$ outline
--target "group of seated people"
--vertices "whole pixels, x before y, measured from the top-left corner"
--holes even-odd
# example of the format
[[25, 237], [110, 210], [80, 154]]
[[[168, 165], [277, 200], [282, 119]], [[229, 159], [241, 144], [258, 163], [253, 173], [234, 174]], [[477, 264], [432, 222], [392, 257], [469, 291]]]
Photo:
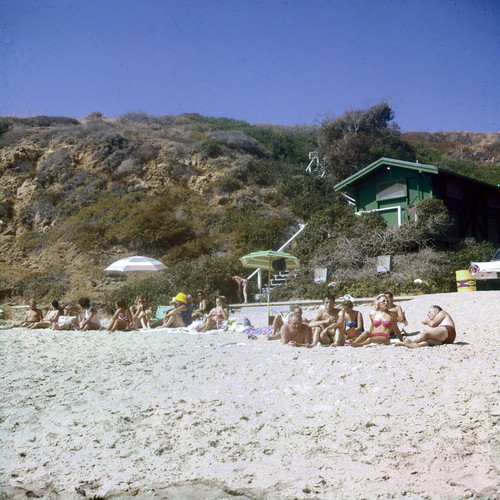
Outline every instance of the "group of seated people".
[[[126, 301], [122, 299], [117, 300], [115, 304], [116, 309], [107, 328], [108, 331], [145, 329], [161, 327], [187, 327], [197, 320], [196, 330], [201, 332], [219, 328], [227, 321], [229, 316], [226, 298], [222, 296], [217, 296], [215, 307], [211, 307], [210, 303], [206, 298], [204, 292], [200, 290], [197, 294], [199, 303], [196, 309], [192, 297], [183, 293], [178, 293], [170, 302], [170, 307], [166, 308], [163, 318], [153, 318], [153, 309], [148, 303], [145, 297], [141, 296], [137, 297], [134, 304], [129, 307]], [[44, 315], [34, 299], [30, 300], [29, 307], [24, 318], [21, 322], [4, 327], [4, 329], [19, 327], [26, 327], [32, 329], [50, 328], [54, 330], [99, 330], [104, 328], [99, 318], [99, 310], [91, 304], [89, 298], [82, 298], [78, 301], [79, 307], [70, 303], [62, 308], [57, 300], [53, 300], [50, 304], [48, 312]]]
[[281, 339], [283, 344], [289, 344], [293, 346], [314, 347], [318, 345], [343, 346], [347, 344], [353, 347], [360, 347], [372, 344], [380, 344], [389, 345], [391, 336], [397, 337], [401, 341], [394, 345], [412, 348], [454, 343], [456, 335], [454, 322], [450, 315], [439, 306], [435, 304], [428, 309], [427, 317], [421, 323], [429, 328], [412, 338], [403, 335], [404, 327], [408, 324], [401, 306], [395, 304], [393, 294], [388, 291], [375, 297], [374, 309], [370, 314], [370, 326], [365, 329], [363, 317], [360, 311], [354, 310], [352, 300], [344, 300], [341, 304], [341, 309], [335, 308], [335, 297], [326, 294], [323, 301], [324, 308], [318, 312], [312, 320], [306, 320], [302, 315], [301, 307], [294, 308], [286, 320], [280, 315], [275, 318], [273, 325], [273, 331], [267, 340]]

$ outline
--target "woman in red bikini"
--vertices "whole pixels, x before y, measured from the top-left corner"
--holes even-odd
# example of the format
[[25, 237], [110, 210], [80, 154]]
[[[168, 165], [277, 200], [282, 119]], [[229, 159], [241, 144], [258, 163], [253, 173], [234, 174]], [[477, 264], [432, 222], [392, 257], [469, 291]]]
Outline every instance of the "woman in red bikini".
[[379, 294], [375, 300], [375, 310], [370, 314], [371, 324], [370, 329], [351, 342], [352, 347], [359, 347], [374, 343], [379, 344], [389, 345], [391, 333], [395, 333], [402, 342], [403, 338], [397, 324], [397, 313], [389, 311], [390, 300], [385, 294]]

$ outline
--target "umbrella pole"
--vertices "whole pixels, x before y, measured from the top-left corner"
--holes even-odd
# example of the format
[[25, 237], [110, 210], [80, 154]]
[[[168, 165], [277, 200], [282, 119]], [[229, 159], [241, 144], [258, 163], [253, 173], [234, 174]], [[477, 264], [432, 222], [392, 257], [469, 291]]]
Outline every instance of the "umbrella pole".
[[267, 313], [267, 322], [269, 326], [270, 312], [270, 268], [268, 271], [268, 283], [267, 292], [268, 296]]
[[136, 270], [136, 298], [138, 295], [138, 273]]

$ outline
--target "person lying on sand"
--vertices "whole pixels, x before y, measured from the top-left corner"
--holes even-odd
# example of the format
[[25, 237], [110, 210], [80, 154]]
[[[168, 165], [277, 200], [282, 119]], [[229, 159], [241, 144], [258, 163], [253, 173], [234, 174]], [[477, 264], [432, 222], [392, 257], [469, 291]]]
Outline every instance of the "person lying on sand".
[[324, 310], [319, 311], [309, 324], [313, 333], [313, 347], [317, 345], [320, 341], [322, 345], [343, 345], [344, 341], [343, 327], [339, 317], [340, 310], [335, 308], [335, 297], [331, 295], [326, 295], [323, 300]]
[[362, 333], [364, 329], [363, 318], [361, 312], [353, 309], [353, 302], [350, 300], [344, 300], [342, 303], [342, 311], [340, 317], [340, 321], [342, 321], [344, 325], [344, 332], [346, 338], [352, 340], [358, 337]]
[[394, 303], [394, 295], [390, 292], [383, 292], [388, 297], [389, 301], [389, 311], [397, 313], [398, 328], [400, 323], [403, 325], [400, 328], [401, 332], [405, 334], [404, 327], [408, 325], [408, 323], [406, 319], [405, 314], [401, 306]]
[[129, 308], [125, 300], [120, 299], [115, 302], [116, 310], [107, 329], [109, 331], [126, 330], [130, 330], [134, 329], [134, 322], [132, 313]]
[[78, 316], [75, 313], [75, 309], [72, 305], [68, 304], [63, 308], [63, 314], [59, 316], [57, 322], [52, 327], [53, 330], [78, 330], [79, 328]]
[[379, 344], [389, 345], [391, 333], [395, 333], [402, 342], [403, 338], [397, 324], [397, 313], [389, 311], [389, 299], [385, 294], [381, 294], [376, 297], [375, 304], [375, 310], [370, 313], [371, 324], [370, 328], [350, 343], [352, 347], [360, 347], [374, 343]]
[[224, 296], [218, 296], [216, 299], [216, 307], [212, 309], [202, 324], [195, 329], [199, 332], [220, 328], [223, 322], [228, 320], [229, 313], [226, 305]]
[[294, 311], [290, 316], [288, 323], [283, 325], [280, 332], [282, 344], [287, 344], [296, 347], [312, 347], [311, 340], [312, 342], [312, 332], [310, 326], [302, 322], [302, 316]]
[[34, 324], [43, 321], [43, 314], [42, 310], [38, 308], [35, 300], [31, 299], [29, 303], [29, 308], [25, 314], [24, 320], [19, 323], [13, 324], [5, 327], [4, 329], [7, 329], [21, 327], [29, 327]]
[[52, 327], [56, 324], [61, 311], [60, 310], [60, 306], [57, 300], [53, 300], [50, 305], [51, 309], [47, 313], [45, 317], [42, 321], [33, 323], [28, 327], [31, 329], [39, 329]]
[[80, 329], [85, 331], [90, 330], [100, 330], [102, 327], [99, 317], [98, 309], [94, 306], [91, 306], [89, 298], [79, 298], [79, 304], [84, 311], [84, 316], [80, 325]]
[[273, 321], [272, 330], [271, 334], [267, 335], [267, 340], [276, 340], [281, 338], [281, 334], [280, 332], [282, 327], [285, 323], [289, 321], [291, 314], [295, 312], [300, 315], [302, 319], [302, 323], [307, 324], [310, 322], [302, 316], [303, 312], [300, 306], [296, 306], [290, 313], [286, 314], [281, 313], [277, 314]]
[[455, 324], [449, 313], [445, 312], [439, 305], [434, 305], [429, 308], [426, 319], [421, 322], [431, 328], [424, 331], [412, 339], [405, 338], [403, 342], [395, 344], [398, 346], [404, 346], [410, 348], [414, 348], [454, 343], [456, 336]]

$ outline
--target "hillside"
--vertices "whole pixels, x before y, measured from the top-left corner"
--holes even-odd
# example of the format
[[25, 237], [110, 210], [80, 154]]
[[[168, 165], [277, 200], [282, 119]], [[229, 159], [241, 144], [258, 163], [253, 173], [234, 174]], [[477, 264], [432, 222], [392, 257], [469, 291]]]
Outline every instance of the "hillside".
[[[305, 173], [308, 152], [317, 149], [316, 127], [258, 126], [235, 120], [210, 118], [194, 115], [152, 117], [136, 113], [113, 119], [106, 119], [96, 112], [85, 120], [58, 117], [0, 118], [0, 299], [14, 295], [74, 299], [82, 295], [98, 298], [115, 288], [126, 277], [105, 275], [101, 270], [115, 260], [130, 254], [144, 254], [164, 260], [170, 266], [182, 265], [201, 274], [208, 267], [227, 273], [243, 272], [236, 259], [247, 252], [264, 248], [277, 248], [305, 221], [338, 202], [333, 189], [335, 174], [322, 179]], [[401, 136], [421, 161], [447, 166], [476, 177], [497, 180], [500, 134], [475, 134], [448, 132], [431, 134], [411, 132]]]

